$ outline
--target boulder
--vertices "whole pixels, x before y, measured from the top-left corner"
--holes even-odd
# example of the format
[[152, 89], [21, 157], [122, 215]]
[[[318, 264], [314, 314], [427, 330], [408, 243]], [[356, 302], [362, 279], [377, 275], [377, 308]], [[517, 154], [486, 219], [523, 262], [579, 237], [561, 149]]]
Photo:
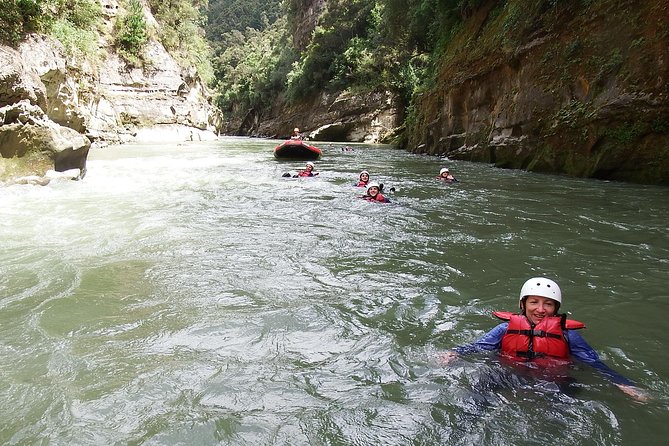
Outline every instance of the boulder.
[[[70, 128], [62, 126], [46, 119], [44, 112], [38, 107], [31, 104], [27, 99], [15, 104], [0, 108], [0, 116], [3, 120], [4, 125], [0, 126], [0, 155], [4, 158], [12, 158], [29, 157], [33, 159], [49, 160], [52, 167], [57, 171], [63, 171], [76, 168], [85, 174], [87, 154], [90, 148], [90, 141], [85, 136]], [[37, 162], [35, 169], [43, 168], [43, 162]], [[43, 171], [30, 173], [41, 174]]]

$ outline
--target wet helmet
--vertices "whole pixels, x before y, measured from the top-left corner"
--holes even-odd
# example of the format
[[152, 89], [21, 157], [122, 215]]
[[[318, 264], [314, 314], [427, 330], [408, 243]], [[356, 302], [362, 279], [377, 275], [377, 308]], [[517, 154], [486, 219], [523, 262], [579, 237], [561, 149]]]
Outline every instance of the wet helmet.
[[368, 190], [373, 187], [377, 187], [375, 188], [380, 189], [380, 187], [379, 183], [375, 182], [369, 182], [367, 186], [367, 190]]
[[526, 281], [522, 287], [520, 292], [519, 303], [522, 309], [522, 301], [528, 296], [538, 296], [552, 299], [561, 304], [562, 302], [562, 298], [561, 291], [557, 283], [549, 279], [540, 277], [535, 277]]
[[439, 173], [441, 175], [443, 175], [445, 173], [449, 173], [449, 169], [447, 168], [442, 168]]
[[314, 163], [309, 161], [309, 162], [306, 163], [306, 166], [311, 166], [313, 168], [315, 167]]
[[369, 172], [366, 170], [362, 170], [359, 175], [360, 178], [363, 174], [365, 174], [369, 176]]

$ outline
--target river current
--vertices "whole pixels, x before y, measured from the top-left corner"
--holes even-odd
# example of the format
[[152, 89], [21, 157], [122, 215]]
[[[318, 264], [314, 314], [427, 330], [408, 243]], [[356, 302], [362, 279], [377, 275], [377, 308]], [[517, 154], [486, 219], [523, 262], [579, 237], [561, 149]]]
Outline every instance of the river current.
[[[578, 445], [664, 445], [669, 432], [669, 361], [666, 314], [669, 310], [669, 189], [529, 173], [411, 154], [384, 146], [322, 144], [323, 158], [315, 163], [319, 176], [305, 180], [281, 177], [304, 167], [302, 162], [275, 161], [271, 151], [278, 141], [224, 137], [217, 142], [164, 145], [128, 145], [92, 150], [83, 181], [55, 181], [45, 187], [18, 185], [0, 188], [0, 444], [7, 445]], [[562, 309], [588, 326], [582, 333], [606, 363], [647, 391], [651, 401], [639, 404], [585, 364], [573, 365], [570, 385], [519, 375], [492, 355], [466, 356], [445, 367], [436, 358], [440, 351], [475, 340], [498, 323], [490, 313], [495, 310], [515, 311], [522, 282], [540, 274], [558, 281], [564, 296]], [[382, 184], [392, 204], [377, 204], [358, 199], [363, 190], [352, 187], [363, 167]], [[449, 186], [434, 179], [445, 164], [461, 182]]]

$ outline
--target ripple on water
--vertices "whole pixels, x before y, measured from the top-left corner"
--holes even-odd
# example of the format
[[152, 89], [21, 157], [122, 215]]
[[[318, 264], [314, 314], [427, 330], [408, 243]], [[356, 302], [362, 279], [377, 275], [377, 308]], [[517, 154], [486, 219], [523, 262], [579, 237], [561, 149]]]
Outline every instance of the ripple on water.
[[[270, 154], [275, 141], [222, 138], [220, 142], [165, 146], [127, 146], [91, 153], [86, 180], [38, 188], [0, 188], [0, 292], [0, 351], [4, 353], [0, 442], [33, 444], [47, 437], [57, 444], [536, 444], [547, 438], [558, 444], [636, 444], [668, 433], [659, 413], [666, 405], [668, 372], [662, 343], [669, 248], [667, 190], [531, 174], [359, 145], [349, 154], [332, 145], [318, 163], [319, 177], [307, 180], [281, 178], [282, 172], [299, 170], [302, 162], [277, 163]], [[464, 358], [452, 367], [442, 367], [434, 360], [438, 351], [474, 340], [496, 324], [489, 312], [515, 309], [519, 284], [535, 273], [559, 278], [567, 308], [589, 325], [588, 339], [614, 367], [657, 393], [660, 403], [646, 407], [643, 418], [624, 396], [588, 368], [575, 368], [576, 385], [564, 391], [549, 381], [524, 378], [497, 363], [494, 356]], [[351, 186], [362, 168], [395, 191], [388, 206], [357, 199], [364, 191]], [[434, 180], [437, 171], [448, 162], [462, 182], [450, 187]]]

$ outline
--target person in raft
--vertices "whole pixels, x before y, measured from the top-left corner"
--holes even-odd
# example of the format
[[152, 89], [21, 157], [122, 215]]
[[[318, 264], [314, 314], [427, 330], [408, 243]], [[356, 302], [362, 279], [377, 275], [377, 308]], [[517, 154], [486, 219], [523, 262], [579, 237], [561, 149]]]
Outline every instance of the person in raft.
[[375, 182], [369, 182], [367, 189], [366, 194], [360, 197], [368, 201], [378, 202], [385, 203], [390, 203], [390, 200], [380, 193], [380, 185]]
[[305, 170], [300, 171], [295, 175], [293, 175], [294, 178], [301, 177], [312, 177], [318, 175], [318, 172], [314, 172], [314, 168], [315, 166], [313, 162], [309, 161], [306, 164]]
[[450, 173], [449, 168], [442, 168], [439, 173], [439, 176], [436, 177], [436, 179], [449, 183], [457, 182], [458, 180]]
[[368, 184], [370, 179], [369, 176], [369, 172], [366, 170], [362, 170], [359, 175], [359, 179], [357, 183], [354, 185], [357, 187], [367, 187]]
[[294, 128], [293, 132], [290, 138], [292, 140], [301, 140], [302, 138], [302, 137], [300, 133], [300, 129], [296, 127], [297, 128]]
[[628, 395], [640, 401], [648, 401], [648, 396], [632, 382], [603, 363], [596, 352], [576, 330], [585, 327], [583, 323], [565, 318], [567, 314], [559, 315], [558, 310], [562, 302], [561, 290], [556, 282], [542, 277], [528, 279], [521, 288], [519, 301], [520, 313], [516, 314], [509, 312], [493, 312], [495, 316], [506, 321], [498, 325], [474, 343], [456, 347], [440, 355], [440, 362], [446, 366], [459, 356], [486, 351], [499, 351], [502, 357], [520, 363], [526, 363], [530, 367], [544, 369], [566, 363], [572, 358], [592, 366]]

